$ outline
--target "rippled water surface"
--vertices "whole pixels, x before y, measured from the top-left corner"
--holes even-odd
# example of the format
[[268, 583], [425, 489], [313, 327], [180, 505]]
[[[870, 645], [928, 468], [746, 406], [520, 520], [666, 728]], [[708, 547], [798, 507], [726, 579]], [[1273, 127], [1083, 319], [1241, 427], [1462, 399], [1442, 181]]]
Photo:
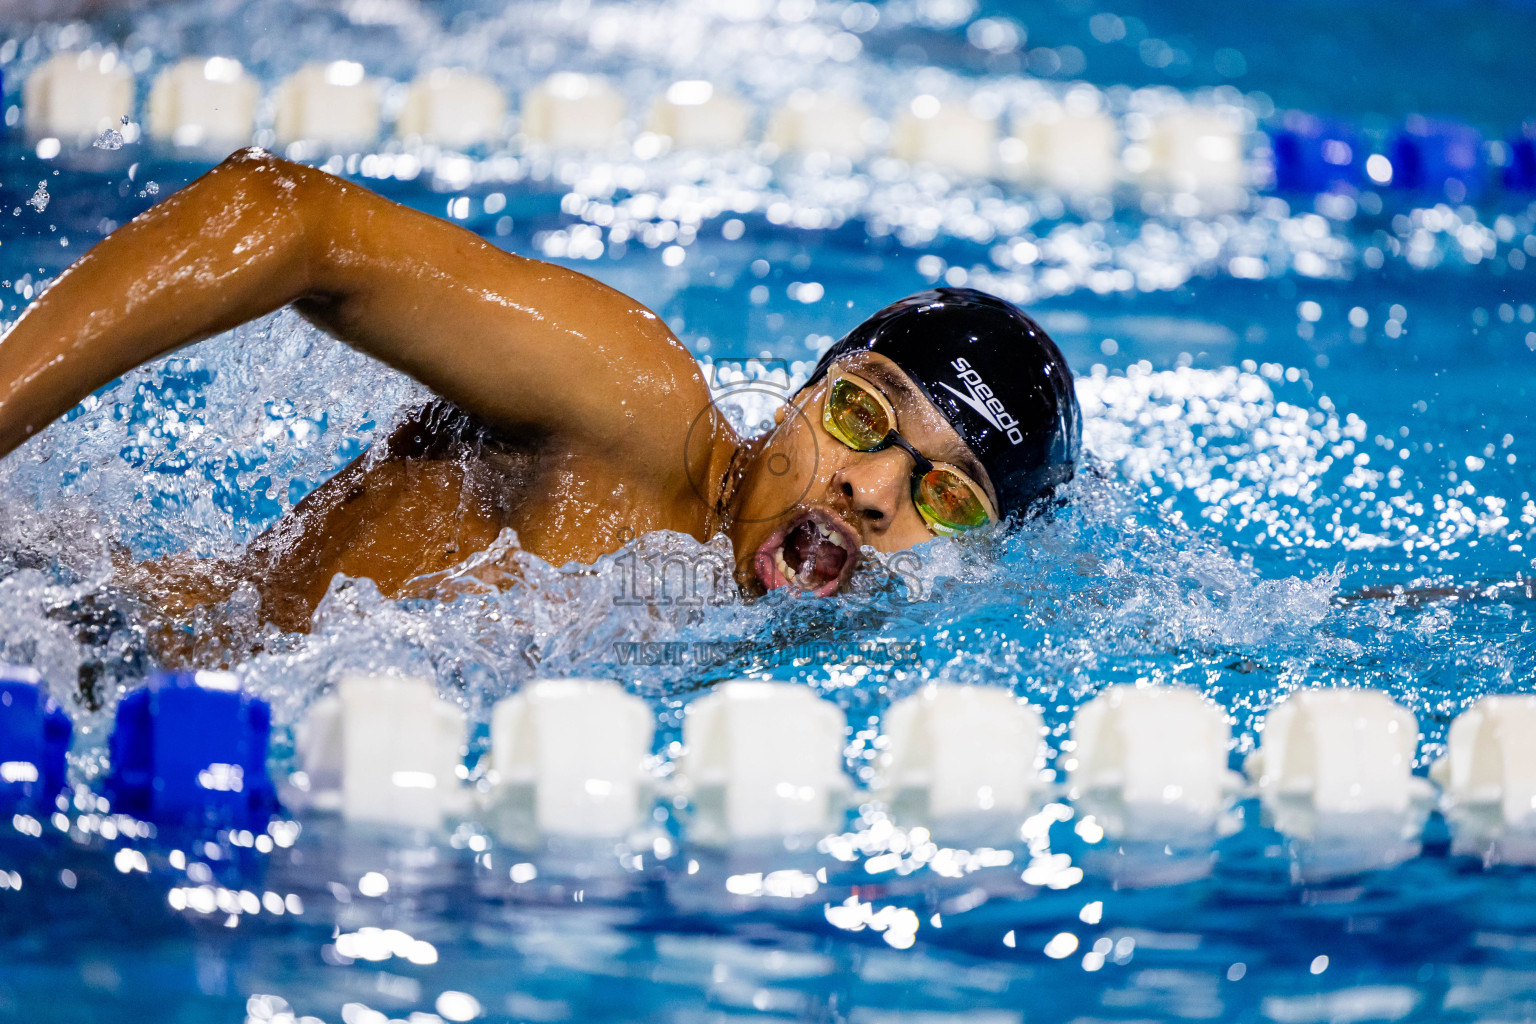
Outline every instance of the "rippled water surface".
[[[940, 281], [990, 289], [1026, 304], [1060, 342], [1078, 376], [1087, 463], [1058, 512], [1005, 537], [935, 542], [861, 569], [851, 593], [832, 600], [741, 599], [727, 587], [688, 607], [665, 600], [664, 563], [728, 564], [729, 544], [653, 534], [593, 566], [552, 566], [520, 553], [521, 583], [449, 602], [388, 601], [367, 580], [336, 580], [305, 635], [263, 627], [243, 594], [192, 624], [201, 652], [273, 702], [282, 756], [289, 726], [343, 671], [388, 668], [430, 677], [482, 722], [493, 702], [538, 675], [609, 675], [655, 701], [664, 765], [690, 696], [715, 679], [747, 675], [804, 681], [849, 711], [848, 771], [867, 781], [879, 750], [878, 716], [891, 700], [934, 678], [1010, 687], [1046, 711], [1055, 761], [1075, 707], [1113, 682], [1194, 685], [1232, 712], [1237, 767], [1266, 708], [1298, 686], [1384, 687], [1420, 718], [1423, 767], [1440, 752], [1446, 723], [1477, 695], [1528, 688], [1536, 655], [1529, 629], [1536, 364], [1535, 209], [1502, 194], [1473, 209], [1409, 195], [1064, 197], [872, 160], [853, 168], [760, 153], [570, 155], [519, 146], [423, 172], [400, 148], [329, 166], [522, 253], [565, 261], [632, 294], [668, 319], [742, 425], [758, 424], [828, 343], [888, 300]], [[1439, 816], [1430, 818], [1422, 855], [1382, 871], [1310, 871], [1320, 857], [1269, 830], [1246, 802], [1214, 853], [1110, 848], [1063, 802], [1045, 806], [1006, 849], [948, 847], [868, 806], [817, 850], [695, 850], [671, 811], [627, 848], [513, 850], [468, 824], [441, 835], [367, 832], [315, 817], [276, 826], [259, 852], [251, 836], [135, 838], [82, 794], [64, 824], [18, 822], [0, 843], [0, 1015], [32, 1020], [464, 1020], [713, 1020], [744, 1016], [829, 1020], [1201, 1019], [1307, 1021], [1528, 1019], [1536, 999], [1534, 875], [1452, 858]], [[1358, 95], [1305, 75], [1297, 89], [1217, 72], [1235, 41], [1190, 17], [1053, 4], [1007, 62], [966, 4], [796, 4], [743, 12], [702, 4], [458, 6], [452, 15], [407, 2], [321, 7], [264, 0], [240, 6], [166, 4], [127, 22], [38, 28], [3, 56], [9, 82], [53, 49], [115, 39], [146, 71], [188, 53], [235, 52], [268, 81], [338, 46], [386, 76], [451, 59], [518, 90], [557, 68], [607, 72], [640, 98], [681, 74], [724, 81], [765, 107], [806, 83], [853, 90], [882, 110], [919, 91], [966, 87], [1006, 104], [1071, 90], [1126, 117], [1195, 99], [1250, 127], [1305, 99], [1357, 115]], [[112, 586], [112, 553], [230, 555], [426, 399], [424, 389], [280, 312], [125, 375], [0, 464], [0, 659], [37, 665], [76, 721], [75, 781], [97, 777], [116, 699], [151, 667], [143, 610]], [[202, 170], [164, 155], [43, 164], [13, 137], [6, 149], [0, 316], [11, 320], [59, 269], [112, 227]], [[1167, 35], [1191, 68], [1116, 39], [1104, 13]], [[1500, 100], [1461, 95], [1467, 117], [1507, 118]], [[23, 205], [43, 178], [50, 201]], [[1518, 17], [1499, 5], [1484, 26]], [[1278, 74], [1261, 53], [1252, 75]]]

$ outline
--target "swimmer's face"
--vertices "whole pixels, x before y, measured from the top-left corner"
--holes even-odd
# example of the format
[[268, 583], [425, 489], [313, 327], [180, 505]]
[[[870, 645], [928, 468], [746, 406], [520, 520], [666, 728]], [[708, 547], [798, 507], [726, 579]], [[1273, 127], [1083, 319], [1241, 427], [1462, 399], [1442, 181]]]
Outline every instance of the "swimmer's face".
[[832, 379], [840, 372], [852, 372], [882, 390], [896, 414], [898, 431], [930, 460], [952, 463], [969, 472], [995, 502], [997, 498], [985, 473], [953, 427], [894, 362], [877, 353], [860, 352], [836, 361], [821, 380], [801, 391], [775, 415], [776, 427], [756, 442], [736, 492], [734, 520], [730, 532], [737, 557], [737, 581], [749, 590], [767, 590], [793, 585], [822, 597], [838, 591], [853, 575], [862, 545], [892, 553], [934, 538], [912, 500], [913, 458], [895, 445], [879, 452], [856, 452], [838, 441], [823, 426], [822, 413]]

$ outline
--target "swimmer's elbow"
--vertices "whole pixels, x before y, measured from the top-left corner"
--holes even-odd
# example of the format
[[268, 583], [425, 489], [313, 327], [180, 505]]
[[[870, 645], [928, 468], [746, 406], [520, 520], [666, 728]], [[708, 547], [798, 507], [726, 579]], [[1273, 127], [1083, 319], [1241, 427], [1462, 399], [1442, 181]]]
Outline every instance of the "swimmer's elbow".
[[235, 151], [223, 160], [207, 177], [219, 181], [223, 187], [271, 206], [261, 212], [269, 216], [274, 213], [305, 215], [314, 212], [319, 205], [329, 200], [343, 184], [341, 180], [324, 171], [281, 158], [259, 147], [252, 146]]
[[291, 188], [302, 181], [309, 169], [281, 158], [259, 147], [251, 146], [234, 151], [211, 171], [207, 178], [218, 182], [227, 188], [232, 186], [259, 190], [268, 187], [275, 189]]
[[240, 148], [232, 152], [223, 160], [219, 166], [232, 168], [247, 167], [257, 165], [275, 165], [287, 162], [261, 147], [255, 145]]
[[285, 186], [299, 184], [312, 177], [334, 178], [325, 172], [282, 158], [258, 146], [250, 146], [236, 150], [228, 155], [215, 169], [217, 173], [232, 174], [257, 180], [269, 180]]
[[238, 230], [247, 230], [256, 225], [271, 239], [266, 229], [275, 221], [281, 221], [286, 229], [278, 233], [285, 245], [281, 246], [296, 267], [303, 270], [302, 294], [310, 294], [316, 287], [316, 277], [325, 277], [321, 265], [331, 248], [325, 236], [338, 217], [338, 205], [350, 192], [344, 181], [319, 169], [295, 163], [253, 146], [232, 152], [207, 177], [217, 182], [216, 197], [228, 209], [242, 207], [246, 213]]

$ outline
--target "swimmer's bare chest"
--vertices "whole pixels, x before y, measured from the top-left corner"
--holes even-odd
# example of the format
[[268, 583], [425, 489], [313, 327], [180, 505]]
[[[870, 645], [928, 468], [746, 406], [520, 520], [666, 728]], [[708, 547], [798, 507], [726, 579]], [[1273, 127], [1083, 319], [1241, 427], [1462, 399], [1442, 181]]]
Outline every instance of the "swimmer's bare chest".
[[650, 494], [602, 461], [513, 439], [491, 437], [454, 411], [444, 416], [436, 404], [414, 416], [391, 437], [382, 451], [359, 458], [300, 502], [291, 514], [252, 544], [245, 561], [247, 575], [262, 593], [263, 617], [288, 630], [307, 630], [310, 616], [337, 573], [372, 579], [386, 596], [427, 596], [432, 581], [492, 546], [506, 528], [517, 532], [517, 546], [555, 565], [593, 561], [637, 534], [658, 529], [689, 529], [692, 524], [665, 496]]

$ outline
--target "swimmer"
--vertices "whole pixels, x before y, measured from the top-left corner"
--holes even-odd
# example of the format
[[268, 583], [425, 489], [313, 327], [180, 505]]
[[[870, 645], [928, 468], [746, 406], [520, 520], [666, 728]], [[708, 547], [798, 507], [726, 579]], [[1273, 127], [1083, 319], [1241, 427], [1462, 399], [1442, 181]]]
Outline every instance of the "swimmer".
[[503, 252], [463, 228], [393, 203], [334, 176], [251, 149], [240, 152], [100, 242], [55, 281], [0, 341], [0, 455], [8, 453], [106, 383], [149, 360], [288, 305], [335, 338], [415, 378], [441, 397], [323, 484], [235, 559], [201, 561], [180, 555], [140, 565], [123, 558], [119, 574], [169, 616], [224, 600], [244, 581], [260, 594], [262, 620], [303, 632], [336, 574], [371, 578], [388, 597], [448, 592], [458, 569], [511, 528], [521, 548], [555, 565], [591, 562], [645, 531], [675, 530], [704, 541], [723, 531], [736, 552], [736, 580], [748, 594], [786, 587], [826, 597], [847, 584], [866, 546], [883, 553], [1028, 514], [1074, 472], [1080, 419], [1069, 369], [1056, 346], [1031, 318], [1000, 299], [967, 289], [938, 289], [903, 299], [872, 316], [832, 347], [764, 436], [743, 440], [715, 407], [693, 357], [657, 316], [633, 299], [578, 272]]

